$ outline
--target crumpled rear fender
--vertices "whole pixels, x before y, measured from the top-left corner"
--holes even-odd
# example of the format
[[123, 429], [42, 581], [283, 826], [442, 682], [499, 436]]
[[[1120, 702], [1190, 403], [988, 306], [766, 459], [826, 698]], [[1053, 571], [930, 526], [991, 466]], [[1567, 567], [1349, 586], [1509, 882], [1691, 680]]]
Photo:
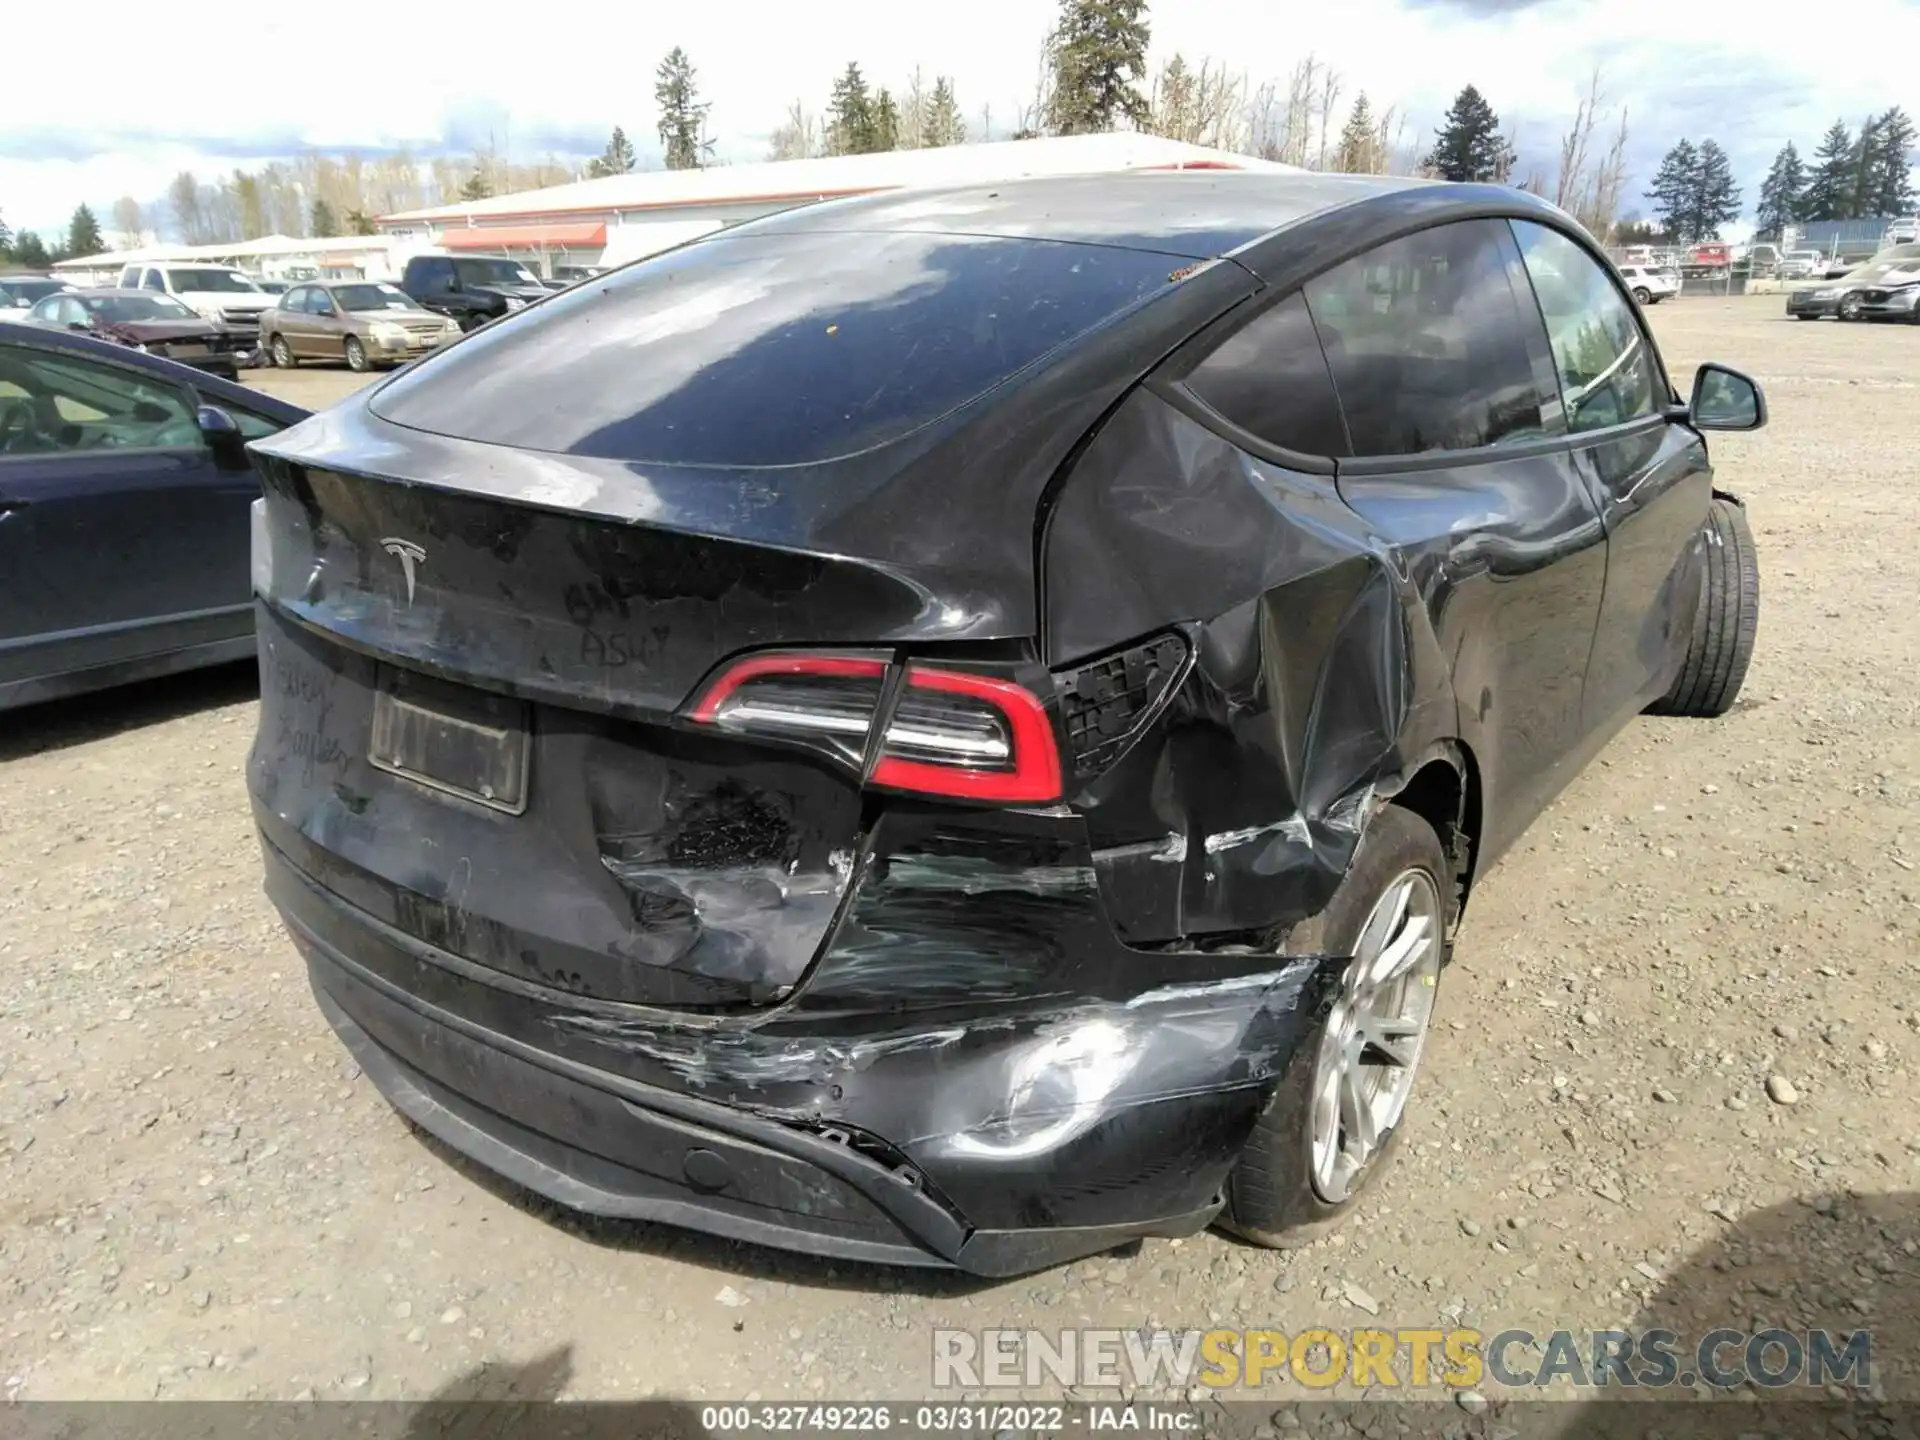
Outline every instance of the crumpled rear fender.
[[1147, 390], [1129, 397], [1086, 451], [1060, 492], [1045, 541], [1046, 654], [1057, 674], [1067, 674], [1155, 632], [1182, 635], [1189, 657], [1163, 702], [1117, 760], [1080, 780], [1072, 802], [1088, 819], [1102, 891], [1122, 935], [1133, 943], [1166, 942], [1176, 937], [1285, 928], [1325, 907], [1344, 875], [1376, 807], [1432, 757], [1458, 763], [1459, 716], [1448, 669], [1414, 576], [1340, 499], [1333, 477], [1286, 470], [1248, 455]]

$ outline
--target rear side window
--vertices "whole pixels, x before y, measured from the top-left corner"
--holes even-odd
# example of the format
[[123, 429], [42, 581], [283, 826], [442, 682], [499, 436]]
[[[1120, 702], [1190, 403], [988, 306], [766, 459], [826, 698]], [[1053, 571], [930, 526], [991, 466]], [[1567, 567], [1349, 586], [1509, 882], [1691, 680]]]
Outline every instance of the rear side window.
[[452, 259], [444, 257], [423, 257], [414, 262], [415, 267], [412, 272], [415, 285], [425, 291], [438, 293], [451, 291], [457, 287]]
[[1187, 377], [1187, 387], [1208, 406], [1236, 426], [1277, 447], [1313, 456], [1346, 456], [1352, 454], [1325, 356], [1303, 297], [1296, 293], [1259, 316], [1220, 345]]
[[1307, 283], [1304, 293], [1325, 350], [1356, 456], [1407, 455], [1439, 450], [1462, 450], [1532, 439], [1559, 432], [1558, 399], [1548, 389], [1543, 366], [1535, 364], [1540, 319], [1515, 284], [1518, 268], [1503, 221], [1469, 221], [1435, 227], [1378, 247]]
[[401, 425], [506, 446], [636, 462], [760, 468], [828, 460], [896, 440], [983, 394], [1082, 332], [1170, 284], [1178, 258], [1084, 244], [903, 233], [715, 237], [639, 262], [480, 331], [395, 377], [371, 401], [376, 414]]
[[145, 273], [142, 282], [142, 288], [157, 291], [165, 291], [166, 287], [162, 272], [149, 268]]
[[1512, 227], [1544, 319], [1559, 377], [1570, 428], [1577, 433], [1600, 429], [1654, 414], [1658, 382], [1652, 349], [1624, 296], [1598, 263], [1572, 239], [1533, 222], [1513, 221]]

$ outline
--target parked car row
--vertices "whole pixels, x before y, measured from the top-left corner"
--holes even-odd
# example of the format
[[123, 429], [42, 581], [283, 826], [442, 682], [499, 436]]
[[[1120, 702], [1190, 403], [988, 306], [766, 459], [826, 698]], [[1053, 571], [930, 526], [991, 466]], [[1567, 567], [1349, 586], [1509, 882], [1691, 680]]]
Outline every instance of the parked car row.
[[1786, 313], [1797, 321], [1830, 317], [1842, 321], [1900, 321], [1920, 325], [1920, 243], [1892, 247], [1832, 283], [1808, 286], [1787, 294]]
[[0, 318], [76, 332], [184, 361], [204, 371], [230, 376], [245, 366], [333, 362], [360, 371], [406, 362], [472, 330], [589, 278], [597, 271], [578, 269], [548, 280], [508, 257], [430, 254], [411, 257], [397, 283], [380, 280], [260, 281], [233, 267], [183, 262], [142, 262], [124, 266], [112, 287], [78, 288], [53, 275], [0, 276]]

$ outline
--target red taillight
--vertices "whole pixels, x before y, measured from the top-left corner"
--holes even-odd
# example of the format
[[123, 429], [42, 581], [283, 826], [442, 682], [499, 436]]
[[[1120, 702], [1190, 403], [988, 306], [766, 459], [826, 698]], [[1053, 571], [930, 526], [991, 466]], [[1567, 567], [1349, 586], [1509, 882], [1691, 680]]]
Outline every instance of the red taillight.
[[[867, 782], [883, 789], [991, 803], [1045, 803], [1059, 799], [1062, 786], [1061, 762], [1052, 724], [1042, 701], [1019, 684], [992, 676], [916, 663], [908, 665], [888, 711]], [[690, 721], [741, 734], [805, 745], [858, 768], [866, 762], [890, 664], [879, 657], [773, 651], [747, 657], [722, 670], [685, 714]]]
[[909, 666], [904, 687], [887, 725], [881, 756], [870, 777], [875, 785], [911, 792], [1001, 803], [1039, 803], [1060, 798], [1061, 768], [1052, 726], [1039, 698], [1011, 681], [915, 664]]

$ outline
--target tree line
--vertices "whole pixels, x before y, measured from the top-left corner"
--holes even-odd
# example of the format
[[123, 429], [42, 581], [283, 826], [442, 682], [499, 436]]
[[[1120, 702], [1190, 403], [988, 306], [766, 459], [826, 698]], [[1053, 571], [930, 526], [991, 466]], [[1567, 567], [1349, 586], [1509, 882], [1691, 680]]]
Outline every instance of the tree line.
[[91, 209], [83, 203], [75, 208], [64, 240], [49, 248], [36, 231], [25, 231], [15, 235], [0, 215], [0, 267], [16, 266], [28, 269], [45, 269], [69, 257], [99, 253], [104, 247], [99, 225]]
[[[1150, 72], [1148, 0], [1059, 0], [1054, 24], [1038, 49], [1031, 94], [998, 122], [989, 105], [968, 119], [951, 76], [913, 73], [898, 90], [874, 81], [854, 59], [833, 78], [818, 109], [797, 98], [768, 139], [769, 160], [944, 146], [979, 139], [1069, 135], [1131, 129], [1311, 169], [1404, 174], [1519, 186], [1555, 201], [1604, 240], [1655, 235], [1688, 242], [1711, 237], [1742, 211], [1727, 154], [1713, 141], [1681, 141], [1668, 151], [1648, 191], [1658, 229], [1623, 218], [1628, 130], [1626, 107], [1611, 100], [1597, 66], [1552, 159], [1519, 175], [1515, 133], [1475, 84], [1462, 86], [1432, 137], [1409, 136], [1405, 113], [1361, 91], [1348, 100], [1342, 75], [1310, 53], [1284, 78], [1255, 82], [1249, 73], [1175, 53]], [[206, 180], [182, 171], [162, 198], [144, 205], [127, 196], [114, 205], [112, 243], [131, 247], [149, 230], [169, 230], [187, 243], [220, 243], [279, 233], [296, 236], [373, 232], [375, 216], [634, 171], [641, 162], [624, 128], [615, 127], [602, 153], [583, 164], [551, 154], [533, 163], [510, 163], [491, 143], [469, 156], [419, 157], [403, 149], [375, 157], [309, 154]], [[1914, 142], [1914, 126], [1898, 108], [1866, 121], [1857, 137], [1836, 123], [1807, 167], [1789, 143], [1761, 188], [1759, 222], [1905, 212], [1914, 206], [1906, 157]], [[691, 58], [675, 46], [654, 73], [655, 130], [665, 166], [676, 171], [716, 164], [707, 102]]]
[[1842, 120], [1836, 120], [1813, 152], [1811, 165], [1803, 161], [1797, 146], [1790, 140], [1774, 159], [1758, 195], [1755, 218], [1760, 231], [1777, 235], [1784, 226], [1798, 222], [1904, 217], [1916, 211], [1916, 196], [1908, 161], [1920, 136], [1914, 121], [1898, 106], [1864, 120], [1856, 136]]

